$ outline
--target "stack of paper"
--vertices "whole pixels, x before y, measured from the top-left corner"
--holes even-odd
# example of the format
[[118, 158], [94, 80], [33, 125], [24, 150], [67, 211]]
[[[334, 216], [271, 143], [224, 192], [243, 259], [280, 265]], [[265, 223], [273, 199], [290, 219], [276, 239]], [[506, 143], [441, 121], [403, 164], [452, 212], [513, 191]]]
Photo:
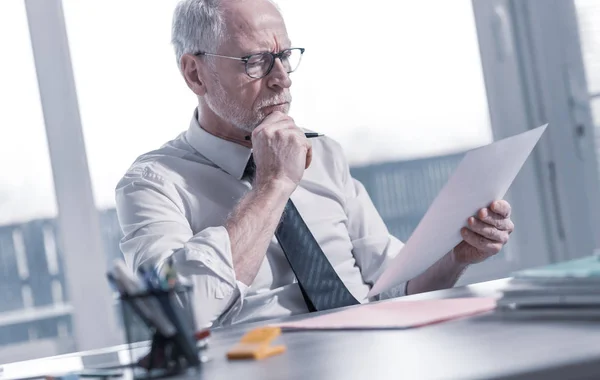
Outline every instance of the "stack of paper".
[[554, 316], [552, 315], [565, 316], [600, 317], [600, 256], [592, 256], [585, 258], [517, 272], [503, 292], [503, 296], [498, 302], [499, 311], [527, 315]]

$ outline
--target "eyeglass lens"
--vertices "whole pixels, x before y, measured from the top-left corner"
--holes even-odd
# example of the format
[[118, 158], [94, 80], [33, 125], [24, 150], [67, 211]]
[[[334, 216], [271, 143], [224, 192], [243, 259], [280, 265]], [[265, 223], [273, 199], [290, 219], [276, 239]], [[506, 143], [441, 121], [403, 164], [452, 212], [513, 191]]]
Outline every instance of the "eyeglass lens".
[[[274, 64], [274, 55], [270, 53], [261, 53], [250, 56], [246, 64], [246, 71], [248, 75], [254, 78], [261, 78], [267, 75]], [[297, 69], [301, 59], [302, 53], [300, 49], [290, 49], [282, 51], [281, 61], [287, 73], [290, 73]]]

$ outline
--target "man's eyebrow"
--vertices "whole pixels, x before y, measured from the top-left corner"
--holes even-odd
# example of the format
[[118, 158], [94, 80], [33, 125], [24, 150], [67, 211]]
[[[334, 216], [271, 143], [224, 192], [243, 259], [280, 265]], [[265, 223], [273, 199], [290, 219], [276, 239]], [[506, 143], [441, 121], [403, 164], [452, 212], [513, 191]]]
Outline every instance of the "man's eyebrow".
[[[269, 53], [274, 52], [272, 48], [267, 47], [266, 44], [258, 47], [249, 51], [245, 56], [254, 55], [254, 54]], [[282, 51], [293, 47], [293, 45], [289, 39], [282, 43], [280, 48], [279, 51]]]
[[251, 50], [248, 54], [247, 52], [246, 56], [257, 54], [259, 54], [271, 52], [271, 50], [270, 49], [260, 48], [259, 48]]

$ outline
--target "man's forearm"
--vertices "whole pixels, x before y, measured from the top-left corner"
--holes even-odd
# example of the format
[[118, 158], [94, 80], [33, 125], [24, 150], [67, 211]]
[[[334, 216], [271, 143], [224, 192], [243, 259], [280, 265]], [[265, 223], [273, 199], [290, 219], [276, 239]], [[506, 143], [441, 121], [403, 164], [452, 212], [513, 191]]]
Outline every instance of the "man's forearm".
[[287, 193], [278, 183], [274, 182], [266, 186], [255, 188], [242, 198], [228, 219], [225, 226], [229, 234], [231, 245], [233, 264], [237, 279], [248, 286], [254, 281], [265, 255], [266, 251], [281, 218], [283, 210], [288, 199]]
[[453, 253], [451, 251], [440, 259], [423, 273], [408, 282], [406, 290], [407, 295], [449, 288], [453, 287], [464, 271], [469, 265], [456, 263], [453, 258]]

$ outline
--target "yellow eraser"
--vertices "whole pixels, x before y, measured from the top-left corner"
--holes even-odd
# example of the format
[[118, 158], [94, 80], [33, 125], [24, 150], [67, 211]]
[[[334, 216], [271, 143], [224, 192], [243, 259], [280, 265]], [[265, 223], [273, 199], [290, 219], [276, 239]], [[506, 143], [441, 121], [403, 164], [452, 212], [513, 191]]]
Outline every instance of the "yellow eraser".
[[282, 345], [277, 345], [279, 346], [268, 346], [268, 348], [259, 352], [259, 355], [258, 355], [253, 358], [259, 360], [265, 358], [283, 353], [286, 351], [286, 346]]
[[281, 334], [281, 329], [278, 327], [263, 327], [252, 330], [244, 335], [241, 339], [239, 343], [234, 346], [227, 354], [228, 359], [254, 359], [259, 360], [271, 356], [282, 353], [286, 350], [286, 346], [270, 346], [270, 344], [275, 338]]
[[248, 344], [240, 343], [233, 347], [227, 354], [228, 359], [232, 360], [243, 359], [250, 359], [259, 360], [285, 352], [286, 347], [282, 345], [276, 346], [272, 346], [261, 344]]
[[271, 342], [281, 334], [281, 328], [277, 327], [261, 327], [252, 330], [248, 332], [241, 338], [240, 343], [264, 343], [268, 344]]

